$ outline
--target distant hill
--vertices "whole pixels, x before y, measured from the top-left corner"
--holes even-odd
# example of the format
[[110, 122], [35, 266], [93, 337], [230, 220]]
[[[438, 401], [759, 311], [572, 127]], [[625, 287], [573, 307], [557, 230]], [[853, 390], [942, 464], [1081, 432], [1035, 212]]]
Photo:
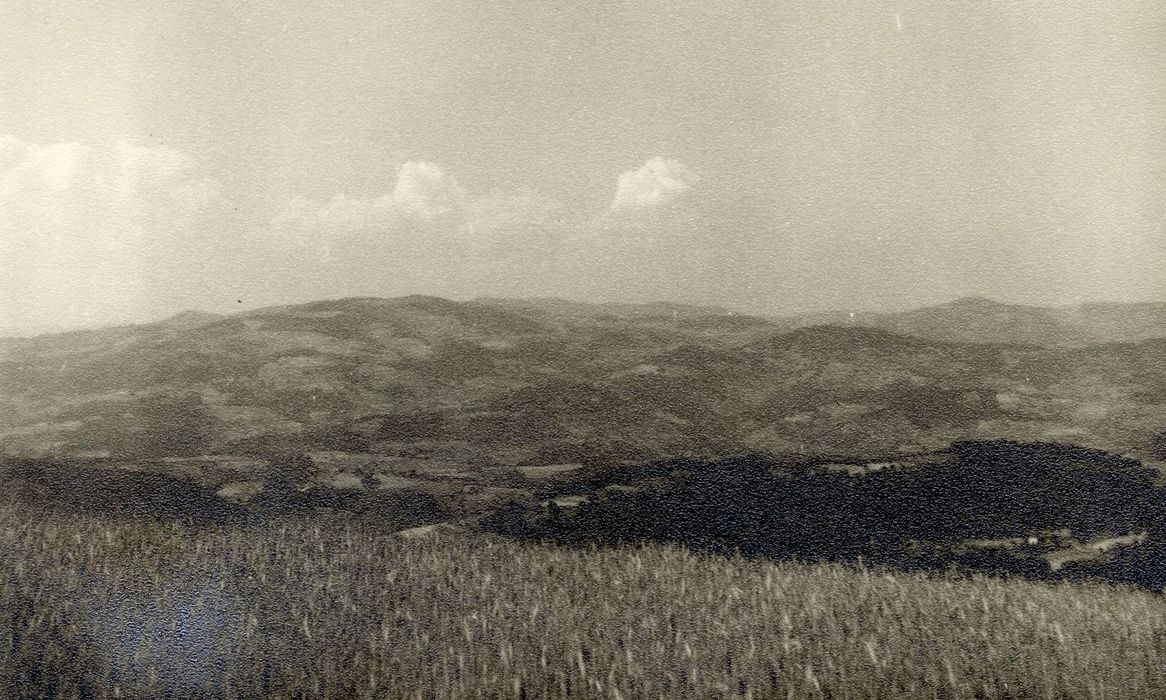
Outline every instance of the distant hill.
[[981, 297], [966, 297], [941, 305], [894, 313], [868, 313], [829, 312], [788, 317], [776, 320], [779, 324], [794, 327], [825, 324], [878, 327], [895, 333], [939, 340], [978, 343], [999, 343], [1067, 347], [1079, 347], [1091, 344], [1136, 341], [1166, 336], [1166, 303], [1095, 303], [1063, 307], [1043, 307], [1002, 303]]
[[665, 319], [686, 318], [699, 318], [732, 315], [732, 311], [722, 307], [679, 304], [668, 302], [656, 302], [640, 304], [622, 303], [586, 303], [548, 297], [523, 299], [501, 298], [478, 298], [475, 303], [529, 313], [543, 314], [554, 317], [640, 319], [661, 318]]
[[181, 456], [314, 449], [376, 452], [466, 463], [537, 464], [748, 452], [861, 453], [938, 448], [959, 439], [1063, 440], [1152, 458], [1166, 447], [1166, 341], [1152, 338], [1159, 309], [1153, 305], [1096, 305], [1071, 311], [1009, 306], [976, 298], [902, 314], [864, 317], [821, 327], [738, 314], [720, 308], [661, 304], [587, 304], [547, 299], [457, 301], [415, 295], [396, 299], [357, 298], [260, 309], [227, 316], [189, 312], [161, 322], [0, 341], [0, 453], [27, 455]]

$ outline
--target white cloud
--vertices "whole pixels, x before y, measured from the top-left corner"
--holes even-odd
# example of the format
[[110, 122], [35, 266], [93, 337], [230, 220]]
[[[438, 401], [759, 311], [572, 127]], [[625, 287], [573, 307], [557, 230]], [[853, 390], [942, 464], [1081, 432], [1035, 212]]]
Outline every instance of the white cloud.
[[430, 220], [443, 215], [456, 214], [462, 212], [468, 203], [469, 197], [461, 188], [453, 177], [447, 175], [435, 164], [423, 162], [407, 162], [400, 169], [396, 185], [392, 194], [392, 201], [401, 211], [425, 220]]
[[458, 296], [495, 292], [543, 278], [561, 251], [562, 232], [579, 220], [568, 216], [558, 203], [529, 188], [494, 189], [483, 194], [471, 194], [437, 164], [412, 161], [401, 166], [395, 184], [388, 192], [368, 198], [338, 194], [329, 201], [295, 200], [270, 221], [268, 229], [254, 238], [273, 268], [280, 267], [283, 278], [293, 278], [311, 286], [313, 296], [386, 295], [420, 292]]
[[14, 237], [39, 237], [45, 235], [59, 238], [61, 243], [98, 237], [127, 239], [144, 233], [145, 224], [158, 217], [182, 217], [211, 206], [220, 198], [217, 181], [196, 176], [192, 159], [185, 154], [168, 148], [146, 148], [122, 142], [105, 148], [78, 143], [66, 143], [43, 146], [24, 142], [10, 135], [0, 137], [0, 239], [10, 244]]
[[659, 158], [654, 158], [647, 161], [637, 170], [625, 172], [619, 177], [616, 191], [609, 208], [611, 212], [621, 212], [647, 209], [668, 204], [690, 189], [698, 180], [697, 176], [681, 161]]
[[663, 284], [668, 266], [674, 263], [690, 271], [701, 266], [678, 240], [692, 235], [695, 228], [692, 207], [669, 207], [691, 189], [699, 178], [682, 162], [657, 158], [621, 176], [615, 197], [600, 210], [568, 210], [531, 188], [498, 189], [482, 194], [470, 193], [436, 164], [407, 163], [401, 167], [393, 188], [372, 198], [338, 195], [327, 201], [295, 200], [273, 219], [258, 245], [267, 251], [268, 267], [279, 270], [270, 285], [289, 284], [298, 290], [311, 289], [306, 298], [399, 294], [420, 292], [451, 296], [551, 294], [573, 290], [611, 290], [647, 284], [641, 270], [655, 270], [652, 284]]
[[554, 219], [559, 209], [558, 205], [528, 189], [505, 192], [495, 191], [482, 196], [472, 196], [436, 164], [424, 162], [409, 162], [400, 167], [393, 190], [380, 196], [361, 198], [338, 194], [326, 202], [297, 198], [271, 220], [271, 226], [278, 234], [291, 230], [314, 234], [314, 240], [337, 238], [372, 237], [399, 242], [417, 238], [458, 240], [468, 245], [487, 245], [508, 234], [518, 235], [547, 224]]
[[342, 193], [335, 195], [328, 203], [299, 198], [290, 202], [286, 208], [272, 219], [271, 226], [278, 230], [295, 229], [314, 232], [329, 236], [348, 235], [374, 229], [386, 229], [409, 223], [431, 224], [441, 221], [456, 227], [458, 220], [463, 217], [471, 199], [452, 177], [445, 174], [437, 164], [423, 162], [408, 162], [401, 167], [393, 190], [383, 195], [368, 198], [350, 197]]

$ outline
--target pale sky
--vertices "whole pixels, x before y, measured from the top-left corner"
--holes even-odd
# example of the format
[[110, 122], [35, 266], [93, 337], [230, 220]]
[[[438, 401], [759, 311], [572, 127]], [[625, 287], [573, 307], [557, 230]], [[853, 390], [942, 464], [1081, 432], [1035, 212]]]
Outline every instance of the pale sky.
[[0, 5], [0, 332], [154, 320], [192, 307], [216, 312], [341, 296], [559, 296], [584, 300], [675, 300], [777, 314], [820, 309], [901, 309], [977, 294], [1014, 302], [1060, 304], [1088, 300], [1166, 300], [1166, 7], [1160, 2], [934, 2], [922, 0], [829, 2], [321, 2], [4, 0]]

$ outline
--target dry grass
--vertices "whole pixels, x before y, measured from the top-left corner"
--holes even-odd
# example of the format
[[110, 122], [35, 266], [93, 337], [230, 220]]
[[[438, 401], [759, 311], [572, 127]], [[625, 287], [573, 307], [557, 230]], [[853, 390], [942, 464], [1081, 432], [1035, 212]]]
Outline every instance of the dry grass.
[[568, 550], [455, 534], [408, 540], [356, 524], [302, 522], [250, 530], [192, 531], [176, 525], [141, 526], [108, 519], [40, 514], [0, 505], [0, 694], [9, 697], [249, 698], [550, 697], [656, 698], [773, 697], [1166, 697], [1166, 601], [1148, 593], [1102, 586], [1055, 586], [989, 579], [951, 580], [885, 574], [838, 566], [729, 560], [662, 546], [608, 550]]

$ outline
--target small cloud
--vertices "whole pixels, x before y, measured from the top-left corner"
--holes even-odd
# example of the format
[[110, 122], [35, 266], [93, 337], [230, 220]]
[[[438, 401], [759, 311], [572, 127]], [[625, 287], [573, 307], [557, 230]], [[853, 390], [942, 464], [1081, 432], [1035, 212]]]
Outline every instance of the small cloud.
[[654, 158], [645, 162], [639, 169], [623, 173], [618, 180], [616, 192], [610, 204], [610, 211], [615, 212], [642, 210], [669, 204], [693, 186], [699, 179], [684, 163], [672, 159]]
[[467, 245], [488, 245], [551, 227], [560, 217], [558, 204], [527, 188], [505, 191], [496, 190], [480, 196], [470, 194], [436, 164], [424, 162], [409, 162], [402, 165], [392, 191], [375, 197], [361, 198], [338, 194], [327, 202], [299, 199], [291, 201], [269, 224], [278, 233], [297, 231], [312, 238], [362, 238], [368, 240], [390, 238], [398, 241], [443, 239], [454, 240]]
[[437, 164], [423, 162], [410, 162], [404, 164], [399, 171], [397, 182], [392, 194], [392, 201], [402, 212], [428, 220], [444, 215], [460, 212], [466, 205], [469, 199], [454, 178], [445, 174]]
[[142, 227], [144, 220], [190, 214], [214, 205], [220, 197], [218, 181], [195, 175], [194, 161], [187, 155], [173, 149], [144, 147], [122, 142], [107, 148], [78, 143], [62, 143], [43, 146], [25, 142], [11, 136], [2, 136], [0, 142], [0, 229], [36, 228], [67, 238], [100, 234], [113, 234]]
[[[330, 201], [294, 200], [264, 229], [251, 238], [273, 268], [286, 269], [313, 287], [315, 296], [400, 293], [419, 290], [453, 296], [501, 291], [549, 275], [562, 251], [563, 232], [572, 223], [560, 204], [529, 187], [505, 187], [472, 194], [436, 163], [412, 162], [403, 165], [391, 190], [371, 197], [334, 196]], [[327, 265], [344, 268], [343, 276], [320, 272]]]
[[317, 231], [329, 235], [346, 235], [377, 228], [390, 227], [394, 222], [407, 221], [432, 222], [436, 220], [461, 217], [469, 206], [470, 198], [454, 179], [443, 172], [439, 166], [425, 162], [407, 162], [399, 170], [397, 180], [391, 192], [371, 198], [350, 197], [339, 193], [326, 203], [302, 198], [290, 201], [286, 208], [272, 219], [271, 226], [277, 229], [292, 228]]

